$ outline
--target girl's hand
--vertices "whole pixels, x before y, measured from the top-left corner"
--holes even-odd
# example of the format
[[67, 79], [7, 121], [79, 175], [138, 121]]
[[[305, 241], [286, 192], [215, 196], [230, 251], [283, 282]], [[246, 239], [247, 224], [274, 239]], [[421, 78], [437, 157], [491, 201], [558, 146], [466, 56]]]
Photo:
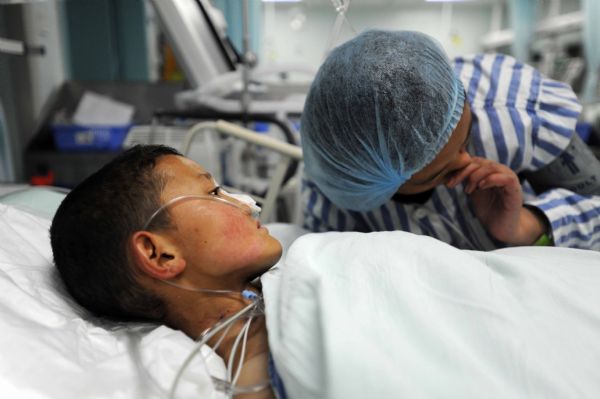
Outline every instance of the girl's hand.
[[477, 217], [491, 235], [496, 239], [511, 245], [532, 245], [545, 230], [544, 221], [535, 213], [523, 206], [523, 197], [521, 185], [515, 172], [506, 166], [499, 163], [478, 157], [472, 157], [472, 162], [456, 174], [446, 183], [448, 187], [454, 187], [462, 182], [465, 182], [465, 192], [470, 198], [475, 213]]

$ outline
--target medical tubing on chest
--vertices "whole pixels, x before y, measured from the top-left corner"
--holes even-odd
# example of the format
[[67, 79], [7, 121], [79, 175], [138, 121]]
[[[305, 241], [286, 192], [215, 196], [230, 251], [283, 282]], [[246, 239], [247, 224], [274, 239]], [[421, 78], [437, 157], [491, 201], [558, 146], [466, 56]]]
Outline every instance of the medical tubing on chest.
[[[253, 321], [253, 317], [250, 317], [246, 322], [243, 327], [242, 332], [237, 336], [235, 341], [232, 347], [228, 362], [227, 378], [231, 383], [234, 387], [239, 378], [245, 357], [247, 338], [251, 323]], [[242, 347], [238, 362], [238, 366], [236, 370], [235, 374], [232, 378], [233, 367], [235, 358], [240, 341], [242, 342]]]
[[196, 343], [194, 348], [187, 357], [178, 371], [171, 387], [169, 394], [169, 399], [175, 399], [176, 390], [184, 371], [188, 367], [192, 360], [205, 344], [219, 332], [229, 326], [233, 322], [246, 313], [252, 310], [256, 305], [254, 302], [249, 304], [236, 313], [229, 317], [216, 323], [215, 326], [204, 335], [201, 340]]

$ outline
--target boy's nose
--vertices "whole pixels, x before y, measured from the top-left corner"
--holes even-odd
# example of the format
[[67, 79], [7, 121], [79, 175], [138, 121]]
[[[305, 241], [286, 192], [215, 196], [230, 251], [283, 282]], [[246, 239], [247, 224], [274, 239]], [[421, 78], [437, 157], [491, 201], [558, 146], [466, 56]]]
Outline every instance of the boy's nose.
[[226, 193], [229, 201], [235, 203], [239, 208], [244, 210], [250, 215], [257, 219], [261, 209], [256, 203], [249, 195], [241, 194]]

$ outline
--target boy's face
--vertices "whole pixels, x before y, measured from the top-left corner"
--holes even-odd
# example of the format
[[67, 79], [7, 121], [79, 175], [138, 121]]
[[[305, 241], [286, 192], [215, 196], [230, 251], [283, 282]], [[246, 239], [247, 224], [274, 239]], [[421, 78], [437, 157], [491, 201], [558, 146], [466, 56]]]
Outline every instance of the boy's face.
[[[167, 208], [171, 221], [175, 228], [171, 235], [175, 245], [179, 248], [187, 263], [186, 273], [200, 273], [216, 281], [232, 279], [251, 279], [261, 274], [278, 261], [281, 255], [282, 249], [281, 244], [269, 234], [268, 230], [242, 209], [222, 202], [208, 199], [193, 199], [174, 203]], [[155, 173], [164, 173], [167, 177], [167, 183], [161, 195], [161, 204], [179, 196], [188, 195], [218, 196], [224, 198], [226, 194], [217, 193], [218, 187], [209, 173], [198, 164], [184, 157], [169, 155], [159, 158], [155, 168]], [[228, 201], [242, 205], [235, 199], [227, 197]]]
[[441, 184], [445, 183], [457, 172], [465, 168], [471, 162], [471, 158], [466, 149], [469, 142], [472, 121], [472, 117], [469, 105], [465, 102], [464, 109], [461, 118], [447, 143], [432, 162], [415, 174], [398, 189], [398, 193], [403, 194], [416, 194], [425, 192]]

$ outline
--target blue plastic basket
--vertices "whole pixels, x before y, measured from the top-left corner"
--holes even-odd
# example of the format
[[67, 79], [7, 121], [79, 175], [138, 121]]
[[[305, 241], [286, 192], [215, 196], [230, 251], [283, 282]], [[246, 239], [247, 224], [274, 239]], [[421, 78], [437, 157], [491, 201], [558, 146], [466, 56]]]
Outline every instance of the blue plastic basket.
[[129, 124], [121, 126], [111, 126], [97, 125], [55, 124], [51, 126], [56, 147], [61, 151], [114, 151], [120, 149], [125, 138], [129, 130], [133, 125]]

